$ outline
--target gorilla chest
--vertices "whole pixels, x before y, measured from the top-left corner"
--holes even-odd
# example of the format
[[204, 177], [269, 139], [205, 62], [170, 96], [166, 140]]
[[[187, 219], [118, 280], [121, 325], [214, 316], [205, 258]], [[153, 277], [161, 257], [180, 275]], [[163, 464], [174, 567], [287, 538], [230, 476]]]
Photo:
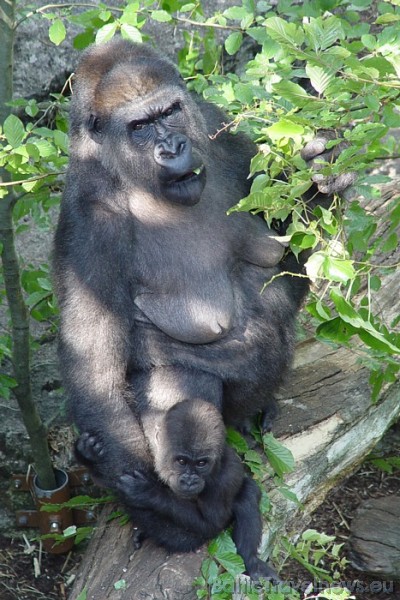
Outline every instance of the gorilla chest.
[[[142, 267], [135, 278], [139, 283], [134, 291], [135, 320], [143, 320], [143, 315], [159, 329], [171, 337], [187, 343], [201, 344], [212, 342], [224, 336], [233, 327], [235, 314], [235, 303], [231, 272], [233, 263], [218, 247], [218, 243], [213, 244], [211, 240], [197, 242], [185, 236], [182, 241], [178, 236], [168, 244], [165, 240], [160, 245], [156, 242], [152, 251], [134, 261]], [[140, 255], [140, 245], [138, 251]]]

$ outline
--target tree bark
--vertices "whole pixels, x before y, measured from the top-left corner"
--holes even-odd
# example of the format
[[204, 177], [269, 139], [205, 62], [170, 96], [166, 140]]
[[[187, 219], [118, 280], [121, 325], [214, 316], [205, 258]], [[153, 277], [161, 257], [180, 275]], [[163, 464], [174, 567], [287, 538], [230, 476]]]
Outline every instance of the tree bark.
[[[280, 396], [281, 414], [273, 433], [293, 452], [296, 462], [296, 470], [285, 479], [303, 505], [302, 509], [272, 488], [269, 493], [274, 506], [273, 516], [266, 525], [260, 550], [263, 558], [268, 555], [276, 535], [284, 532], [288, 534], [299, 533], [305, 528], [310, 514], [324, 499], [328, 491], [356, 469], [386, 430], [400, 415], [400, 386], [398, 382], [386, 387], [378, 403], [372, 405], [368, 370], [360, 363], [357, 348], [338, 348], [318, 342], [313, 338], [299, 344], [292, 372]], [[202, 559], [206, 556], [205, 551], [180, 555], [170, 555], [147, 540], [138, 552], [132, 548], [132, 525], [120, 526], [116, 520], [107, 524], [107, 515], [112, 511], [109, 506], [100, 518], [68, 600], [78, 600], [84, 589], [88, 600], [194, 600], [197, 595], [192, 583], [198, 575]], [[399, 272], [392, 272], [383, 278], [379, 301], [383, 316], [388, 323], [400, 312], [399, 282]], [[379, 213], [393, 198], [397, 188], [394, 184], [372, 209]], [[391, 264], [398, 262], [400, 253], [398, 248], [396, 254], [390, 257]], [[114, 584], [122, 579], [125, 583], [122, 588], [116, 589]]]
[[[9, 309], [12, 332], [12, 361], [14, 374], [17, 384], [13, 391], [18, 403], [30, 440], [36, 472], [42, 489], [55, 489], [57, 486], [47, 442], [47, 433], [33, 399], [31, 384], [29, 314], [25, 303], [21, 284], [20, 269], [15, 247], [15, 241], [13, 217], [13, 210], [15, 203], [14, 190], [0, 198], [0, 255], [6, 295]], [[10, 113], [10, 107], [6, 104], [12, 100], [13, 92], [13, 56], [16, 0], [0, 0], [0, 124], [3, 126], [3, 122]], [[0, 170], [0, 182], [8, 182], [12, 180], [10, 174], [3, 166]]]

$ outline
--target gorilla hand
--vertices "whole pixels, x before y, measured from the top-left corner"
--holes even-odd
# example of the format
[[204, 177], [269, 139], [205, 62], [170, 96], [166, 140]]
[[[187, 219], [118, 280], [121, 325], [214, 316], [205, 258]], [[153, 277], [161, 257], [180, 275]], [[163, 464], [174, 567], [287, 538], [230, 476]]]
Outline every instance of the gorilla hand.
[[122, 500], [127, 501], [132, 506], [145, 508], [148, 504], [148, 498], [150, 493], [151, 495], [155, 483], [142, 472], [138, 470], [134, 470], [130, 474], [125, 473], [119, 477], [116, 484], [116, 488]]
[[257, 557], [253, 557], [255, 558], [250, 563], [246, 564], [246, 570], [251, 579], [255, 582], [260, 582], [261, 580], [265, 580], [275, 585], [282, 583], [282, 581], [274, 569]]
[[317, 185], [319, 192], [325, 195], [339, 194], [343, 192], [355, 183], [358, 175], [354, 172], [349, 172], [343, 173], [337, 176], [326, 176], [319, 172], [324, 167], [324, 163], [333, 163], [340, 154], [348, 145], [346, 141], [342, 141], [330, 149], [326, 148], [328, 142], [338, 138], [335, 131], [323, 130], [301, 150], [301, 156], [309, 165], [313, 169], [314, 173], [312, 177], [313, 182]]

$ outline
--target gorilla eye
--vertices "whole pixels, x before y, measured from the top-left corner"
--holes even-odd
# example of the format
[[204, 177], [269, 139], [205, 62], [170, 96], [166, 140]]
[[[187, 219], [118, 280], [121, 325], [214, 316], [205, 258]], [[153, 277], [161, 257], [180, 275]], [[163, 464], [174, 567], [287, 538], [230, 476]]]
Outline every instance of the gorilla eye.
[[185, 458], [181, 457], [179, 457], [176, 459], [179, 465], [184, 466], [186, 465], [186, 461]]
[[198, 460], [196, 464], [199, 467], [205, 467], [208, 463], [207, 459], [200, 459], [202, 460]]
[[181, 104], [178, 102], [176, 102], [162, 113], [162, 118], [165, 118], [171, 116], [175, 113], [181, 110]]
[[132, 121], [130, 124], [131, 130], [134, 131], [140, 131], [146, 128], [149, 124], [149, 122], [147, 121]]

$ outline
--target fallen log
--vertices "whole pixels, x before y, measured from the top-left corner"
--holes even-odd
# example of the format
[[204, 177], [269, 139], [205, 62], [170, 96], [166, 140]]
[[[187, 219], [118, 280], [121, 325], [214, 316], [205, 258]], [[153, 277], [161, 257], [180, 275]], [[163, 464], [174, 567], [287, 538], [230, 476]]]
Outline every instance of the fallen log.
[[[296, 461], [296, 470], [285, 479], [302, 504], [302, 509], [273, 489], [269, 492], [274, 507], [272, 517], [266, 524], [260, 551], [263, 558], [268, 555], [277, 533], [299, 533], [305, 528], [309, 515], [324, 499], [328, 491], [356, 469], [387, 429], [400, 415], [400, 382], [387, 386], [377, 404], [372, 404], [368, 370], [360, 361], [356, 349], [339, 348], [319, 342], [313, 338], [299, 343], [292, 372], [280, 396], [281, 415], [275, 427], [275, 434], [292, 452]], [[68, 599], [77, 600], [81, 594], [86, 600], [194, 600], [197, 595], [192, 581], [198, 576], [201, 563], [207, 554], [205, 550], [188, 554], [170, 555], [147, 540], [140, 550], [134, 550], [132, 542], [132, 525], [122, 526], [115, 520], [107, 524], [107, 517], [113, 508], [109, 507], [102, 514]], [[389, 323], [400, 312], [399, 271], [384, 275], [379, 297], [382, 314]], [[395, 196], [396, 186], [392, 185], [375, 206], [370, 207], [378, 214]], [[398, 262], [400, 253], [398, 248], [396, 253], [390, 257], [391, 264]]]
[[350, 557], [352, 565], [357, 569], [363, 572], [375, 575], [385, 580], [400, 580], [400, 495], [391, 495], [386, 497], [375, 498], [366, 500], [358, 507], [354, 518], [351, 523], [349, 543], [350, 547]]

